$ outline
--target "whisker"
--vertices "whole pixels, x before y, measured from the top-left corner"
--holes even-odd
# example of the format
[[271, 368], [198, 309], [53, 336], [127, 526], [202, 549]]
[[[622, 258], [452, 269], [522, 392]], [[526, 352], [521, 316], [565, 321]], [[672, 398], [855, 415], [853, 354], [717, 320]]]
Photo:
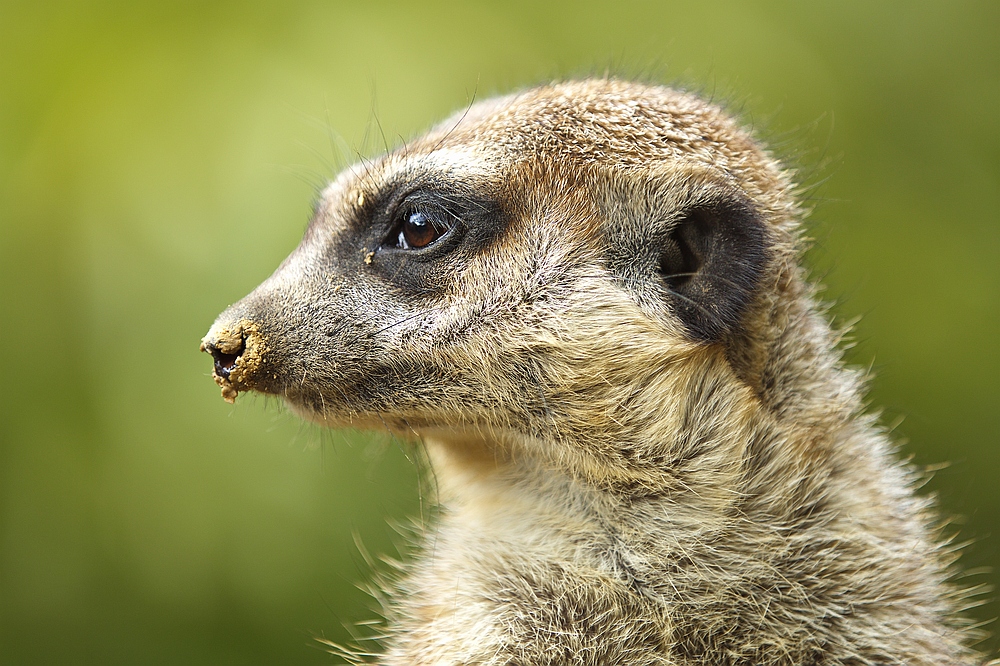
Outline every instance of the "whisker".
[[713, 313], [692, 299], [675, 291], [670, 291], [671, 295], [679, 298], [685, 301], [697, 309], [704, 314], [717, 325], [721, 328], [725, 328], [724, 322], [714, 313]]
[[439, 149], [443, 144], [461, 124], [467, 116], [475, 102], [478, 91], [479, 82], [477, 81], [476, 88], [474, 89], [472, 97], [468, 105], [462, 115], [443, 137], [435, 144], [433, 150]]
[[434, 311], [443, 309], [448, 306], [435, 306], [437, 307], [427, 308], [395, 322], [385, 327], [374, 332], [369, 335], [377, 335], [397, 326]]
[[722, 276], [710, 273], [685, 272], [683, 273], [675, 273], [662, 276], [663, 279], [669, 279], [677, 277], [692, 277], [700, 274], [704, 277], [723, 282], [741, 291], [747, 291], [747, 285], [741, 285]]

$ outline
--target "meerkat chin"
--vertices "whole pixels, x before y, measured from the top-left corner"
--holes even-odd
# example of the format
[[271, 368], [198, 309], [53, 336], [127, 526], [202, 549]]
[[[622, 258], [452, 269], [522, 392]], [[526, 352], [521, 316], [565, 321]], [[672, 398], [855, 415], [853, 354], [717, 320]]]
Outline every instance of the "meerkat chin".
[[687, 93], [615, 80], [586, 80], [551, 85], [476, 104], [400, 150], [347, 169], [325, 190], [303, 241], [268, 280], [220, 316], [201, 345], [215, 357], [215, 377], [228, 401], [249, 390], [282, 396], [297, 412], [324, 425], [387, 428], [421, 441], [434, 472], [442, 511], [428, 551], [409, 565], [388, 606], [382, 664], [612, 664], [676, 666], [722, 664], [974, 664], [984, 660], [970, 647], [980, 636], [958, 612], [967, 595], [949, 583], [954, 555], [941, 543], [933, 504], [914, 493], [915, 470], [900, 462], [884, 432], [864, 410], [862, 377], [842, 364], [837, 340], [800, 265], [802, 211], [791, 174], [723, 111]]

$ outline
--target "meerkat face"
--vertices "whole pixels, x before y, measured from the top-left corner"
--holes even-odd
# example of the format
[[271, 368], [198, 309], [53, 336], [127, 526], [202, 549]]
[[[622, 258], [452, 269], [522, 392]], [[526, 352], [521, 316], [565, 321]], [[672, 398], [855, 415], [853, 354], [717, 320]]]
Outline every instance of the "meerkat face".
[[560, 438], [577, 430], [621, 434], [652, 418], [651, 410], [678, 410], [682, 406], [644, 404], [646, 390], [664, 383], [703, 382], [745, 355], [742, 322], [767, 308], [761, 289], [781, 253], [775, 249], [790, 211], [784, 177], [726, 116], [694, 98], [665, 89], [610, 81], [589, 81], [558, 85], [479, 104], [415, 142], [375, 162], [347, 169], [323, 194], [302, 243], [266, 282], [219, 317], [201, 346], [215, 357], [215, 377], [228, 401], [246, 389], [279, 395], [303, 415], [328, 425], [386, 426], [402, 432], [460, 429]]

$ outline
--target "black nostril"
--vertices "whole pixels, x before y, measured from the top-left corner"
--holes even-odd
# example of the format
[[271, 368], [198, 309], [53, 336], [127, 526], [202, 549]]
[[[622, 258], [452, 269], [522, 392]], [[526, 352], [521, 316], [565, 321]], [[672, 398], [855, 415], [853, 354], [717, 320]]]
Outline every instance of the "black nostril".
[[235, 354], [223, 352], [213, 344], [206, 345], [207, 351], [210, 352], [214, 359], [214, 364], [215, 374], [224, 379], [228, 379], [235, 366], [238, 359], [245, 349], [244, 343], [241, 343], [239, 348]]
[[221, 377], [228, 379], [231, 372], [235, 368], [236, 361], [239, 357], [238, 355], [230, 354], [225, 354], [220, 352], [212, 355], [215, 357], [214, 369], [216, 373]]

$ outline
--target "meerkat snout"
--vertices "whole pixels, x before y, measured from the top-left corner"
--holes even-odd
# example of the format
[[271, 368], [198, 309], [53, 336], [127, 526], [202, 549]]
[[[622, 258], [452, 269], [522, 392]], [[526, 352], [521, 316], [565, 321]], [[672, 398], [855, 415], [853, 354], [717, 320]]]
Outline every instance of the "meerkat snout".
[[708, 666], [744, 664], [772, 665], [981, 664], [972, 644], [981, 636], [959, 612], [969, 596], [950, 582], [954, 557], [940, 538], [934, 505], [914, 492], [916, 475], [864, 407], [862, 374], [843, 365], [837, 341], [801, 265], [800, 208], [791, 174], [722, 110], [689, 94], [611, 79], [558, 83], [476, 104], [394, 153], [348, 168], [324, 191], [302, 243], [264, 283], [221, 315], [202, 343], [227, 401], [248, 390], [280, 395], [297, 413], [324, 425], [382, 428], [419, 442], [431, 466], [441, 512], [427, 548], [389, 588], [381, 664]]

